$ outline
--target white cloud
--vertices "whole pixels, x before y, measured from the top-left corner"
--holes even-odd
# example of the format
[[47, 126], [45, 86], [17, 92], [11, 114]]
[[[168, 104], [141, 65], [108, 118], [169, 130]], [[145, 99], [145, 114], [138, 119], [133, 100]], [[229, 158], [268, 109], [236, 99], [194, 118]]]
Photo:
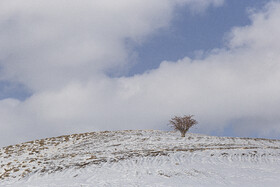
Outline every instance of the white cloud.
[[115, 68], [126, 64], [129, 57], [129, 51], [126, 49], [125, 40], [128, 39], [139, 43], [143, 37], [156, 31], [157, 29], [167, 25], [171, 18], [172, 6], [171, 1], [165, 0], [161, 1], [155, 0], [147, 2], [138, 0], [130, 1], [126, 0], [122, 0], [114, 2], [106, 0], [102, 1], [93, 1], [87, 0], [82, 2], [74, 0], [47, 1], [39, 0], [17, 0], [13, 1], [3, 0], [0, 5], [0, 24], [1, 28], [0, 33], [0, 55], [2, 70], [2, 79], [20, 81], [35, 91], [57, 88], [73, 80], [79, 80], [84, 81], [89, 79], [98, 72], [102, 72], [109, 68]]
[[231, 35], [232, 39], [230, 41], [229, 46], [233, 48], [247, 45], [245, 46], [252, 48], [256, 50], [270, 50], [275, 48], [279, 49], [279, 45], [276, 41], [280, 41], [279, 31], [280, 33], [280, 27], [278, 26], [279, 20], [278, 15], [279, 17], [279, 2], [274, 1], [267, 4], [264, 9], [263, 13], [255, 12], [251, 12], [251, 19], [254, 20], [251, 26], [244, 27], [238, 28], [233, 29]]
[[[40, 137], [78, 132], [98, 130], [164, 128], [171, 116], [177, 114], [195, 114], [200, 123], [199, 132], [208, 132], [222, 130], [230, 124], [242, 135], [259, 134], [265, 136], [272, 136], [280, 132], [280, 120], [278, 112], [280, 108], [280, 70], [279, 55], [280, 43], [278, 22], [280, 17], [280, 3], [269, 3], [264, 11], [251, 13], [252, 24], [245, 27], [234, 28], [230, 34], [227, 46], [223, 49], [214, 50], [209, 54], [205, 54], [203, 59], [193, 59], [185, 58], [175, 62], [162, 62], [159, 68], [143, 74], [131, 77], [111, 78], [106, 76], [103, 72], [113, 69], [122, 68], [129, 63], [130, 53], [134, 51], [126, 45], [125, 40], [131, 40], [137, 43], [143, 42], [147, 36], [156, 32], [159, 28], [168, 26], [176, 6], [183, 2], [192, 7], [198, 6], [194, 1], [171, 1], [165, 0], [143, 1], [119, 1], [113, 4], [108, 1], [97, 2], [87, 1], [83, 3], [76, 1], [44, 1], [18, 0], [13, 2], [5, 0], [0, 2], [0, 51], [1, 79], [21, 82], [33, 90], [33, 95], [25, 101], [10, 99], [0, 100], [0, 127], [5, 130], [0, 132], [1, 141], [2, 145]], [[196, 11], [204, 9], [209, 6], [208, 1], [201, 1], [201, 7]], [[213, 6], [218, 6], [223, 1], [211, 1]], [[16, 139], [10, 135], [15, 133]]]
[[[19, 81], [35, 91], [58, 88], [74, 80], [87, 81], [97, 74], [111, 69], [122, 68], [126, 65], [130, 59], [130, 49], [126, 45], [126, 40], [130, 40], [137, 43], [141, 43], [146, 36], [153, 33], [158, 29], [167, 26], [170, 21], [174, 7], [178, 2], [196, 6], [197, 2], [190, 0], [181, 0], [177, 2], [169, 0], [153, 0], [149, 1], [137, 0], [126, 0], [112, 1], [108, 0], [98, 1], [84, 0], [83, 2], [76, 0], [53, 0], [49, 1], [39, 0], [14, 0], [16, 1], [2, 0], [0, 4], [0, 65], [2, 70], [0, 79]], [[217, 0], [210, 1], [200, 0], [204, 5], [217, 4]]]

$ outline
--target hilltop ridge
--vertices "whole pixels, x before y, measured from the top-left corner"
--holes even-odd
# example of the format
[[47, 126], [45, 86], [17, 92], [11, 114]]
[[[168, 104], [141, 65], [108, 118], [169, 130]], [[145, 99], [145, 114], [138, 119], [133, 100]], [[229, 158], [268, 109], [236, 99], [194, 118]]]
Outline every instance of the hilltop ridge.
[[[0, 149], [0, 184], [6, 185], [27, 184], [40, 180], [47, 176], [57, 177], [70, 171], [72, 180], [78, 180], [79, 171], [86, 170], [90, 170], [96, 172], [105, 168], [115, 166], [119, 164], [127, 171], [135, 167], [139, 170], [135, 177], [141, 178], [150, 176], [168, 179], [179, 177], [187, 179], [204, 178], [213, 179], [213, 172], [203, 171], [191, 166], [195, 163], [200, 164], [203, 169], [203, 164], [219, 166], [224, 162], [230, 168], [229, 162], [240, 169], [241, 165], [245, 163], [256, 169], [262, 163], [262, 167], [267, 165], [266, 171], [270, 174], [269, 167], [274, 166], [272, 169], [276, 176], [280, 176], [280, 140], [248, 138], [219, 137], [188, 133], [185, 138], [180, 137], [179, 133], [171, 131], [143, 130], [125, 130], [123, 131], [112, 131], [94, 132], [61, 136], [31, 141], [20, 144], [4, 147]], [[146, 162], [153, 162], [149, 164], [155, 167], [150, 169], [151, 174], [147, 173], [141, 173], [141, 165], [135, 164], [140, 161], [144, 166]], [[162, 159], [177, 167], [176, 172], [170, 171], [167, 166], [160, 170], [155, 170], [155, 168], [159, 168], [162, 163]], [[186, 163], [190, 164], [185, 170], [178, 169]], [[127, 161], [134, 166], [132, 168], [123, 166]], [[221, 175], [217, 170], [214, 178]], [[134, 184], [144, 184], [136, 180]], [[120, 183], [114, 183], [119, 185], [123, 184], [121, 179]], [[44, 182], [39, 185], [45, 185]]]

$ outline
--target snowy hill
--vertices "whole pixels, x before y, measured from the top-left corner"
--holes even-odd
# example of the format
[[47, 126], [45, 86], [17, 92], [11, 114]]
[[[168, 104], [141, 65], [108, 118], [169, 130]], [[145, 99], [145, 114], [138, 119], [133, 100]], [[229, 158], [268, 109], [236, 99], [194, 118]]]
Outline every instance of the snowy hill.
[[241, 138], [218, 137], [195, 134], [187, 134], [185, 138], [180, 137], [179, 133], [149, 130], [109, 131], [69, 135], [38, 140], [10, 146], [0, 149], [0, 186], [124, 186], [246, 186], [280, 186], [280, 140]]

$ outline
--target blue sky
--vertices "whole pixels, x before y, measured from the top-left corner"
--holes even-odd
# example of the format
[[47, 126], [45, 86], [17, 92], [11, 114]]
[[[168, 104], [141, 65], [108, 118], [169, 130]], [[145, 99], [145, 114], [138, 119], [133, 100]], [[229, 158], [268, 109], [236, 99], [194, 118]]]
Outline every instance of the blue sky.
[[193, 14], [186, 6], [177, 10], [176, 15], [173, 19], [171, 27], [162, 29], [152, 36], [143, 45], [135, 47], [138, 54], [138, 63], [133, 67], [129, 73], [130, 76], [136, 73], [142, 73], [150, 69], [157, 68], [161, 62], [165, 60], [170, 61], [175, 61], [186, 56], [193, 58], [196, 56], [196, 51], [201, 51], [199, 50], [208, 51], [217, 48], [223, 47], [225, 35], [234, 27], [239, 26], [244, 26], [250, 24], [250, 20], [248, 16], [248, 9], [260, 9], [270, 0], [248, 0], [244, 1], [240, 0], [236, 0], [232, 1], [227, 1], [220, 7], [211, 7], [201, 14]]
[[143, 129], [158, 129], [167, 130], [168, 120], [175, 115], [194, 114], [200, 124], [191, 131], [212, 135], [279, 138], [280, 120], [278, 113], [280, 109], [279, 84], [280, 79], [279, 44], [280, 1], [263, 0], [140, 0], [122, 0], [115, 2], [108, 0], [97, 2], [86, 0], [81, 3], [74, 0], [65, 1], [21, 0], [10, 1], [4, 0], [0, 2], [0, 126], [2, 130], [0, 134], [2, 145], [6, 145], [34, 139], [65, 134], [102, 130]]
[[[145, 72], [158, 67], [162, 61], [175, 61], [186, 56], [193, 58], [195, 58], [199, 51], [210, 51], [215, 48], [221, 48], [224, 44], [224, 37], [233, 27], [240, 26], [244, 26], [250, 24], [250, 20], [248, 16], [248, 9], [261, 9], [270, 0], [245, 0], [247, 1], [238, 0], [236, 1], [225, 1], [223, 5], [219, 7], [211, 7], [202, 13], [194, 13], [190, 11], [188, 7], [181, 7], [176, 10], [176, 14], [171, 22], [171, 26], [167, 28], [162, 28], [147, 38], [143, 44], [134, 46], [137, 57], [135, 64], [129, 67], [126, 73], [122, 74], [118, 74], [118, 76], [132, 76], [136, 74], [141, 74]], [[31, 91], [23, 85], [15, 82], [0, 81], [0, 99], [9, 98], [15, 98], [23, 100], [33, 95]]]

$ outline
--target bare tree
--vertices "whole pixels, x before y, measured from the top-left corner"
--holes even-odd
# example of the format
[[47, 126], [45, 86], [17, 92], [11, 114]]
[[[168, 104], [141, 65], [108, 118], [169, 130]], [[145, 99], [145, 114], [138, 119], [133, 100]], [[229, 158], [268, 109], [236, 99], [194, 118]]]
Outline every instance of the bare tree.
[[186, 115], [182, 117], [174, 116], [176, 117], [174, 117], [169, 121], [172, 128], [177, 131], [180, 131], [181, 135], [181, 137], [185, 137], [186, 132], [190, 129], [189, 128], [199, 123], [194, 119], [193, 120], [193, 115]]

